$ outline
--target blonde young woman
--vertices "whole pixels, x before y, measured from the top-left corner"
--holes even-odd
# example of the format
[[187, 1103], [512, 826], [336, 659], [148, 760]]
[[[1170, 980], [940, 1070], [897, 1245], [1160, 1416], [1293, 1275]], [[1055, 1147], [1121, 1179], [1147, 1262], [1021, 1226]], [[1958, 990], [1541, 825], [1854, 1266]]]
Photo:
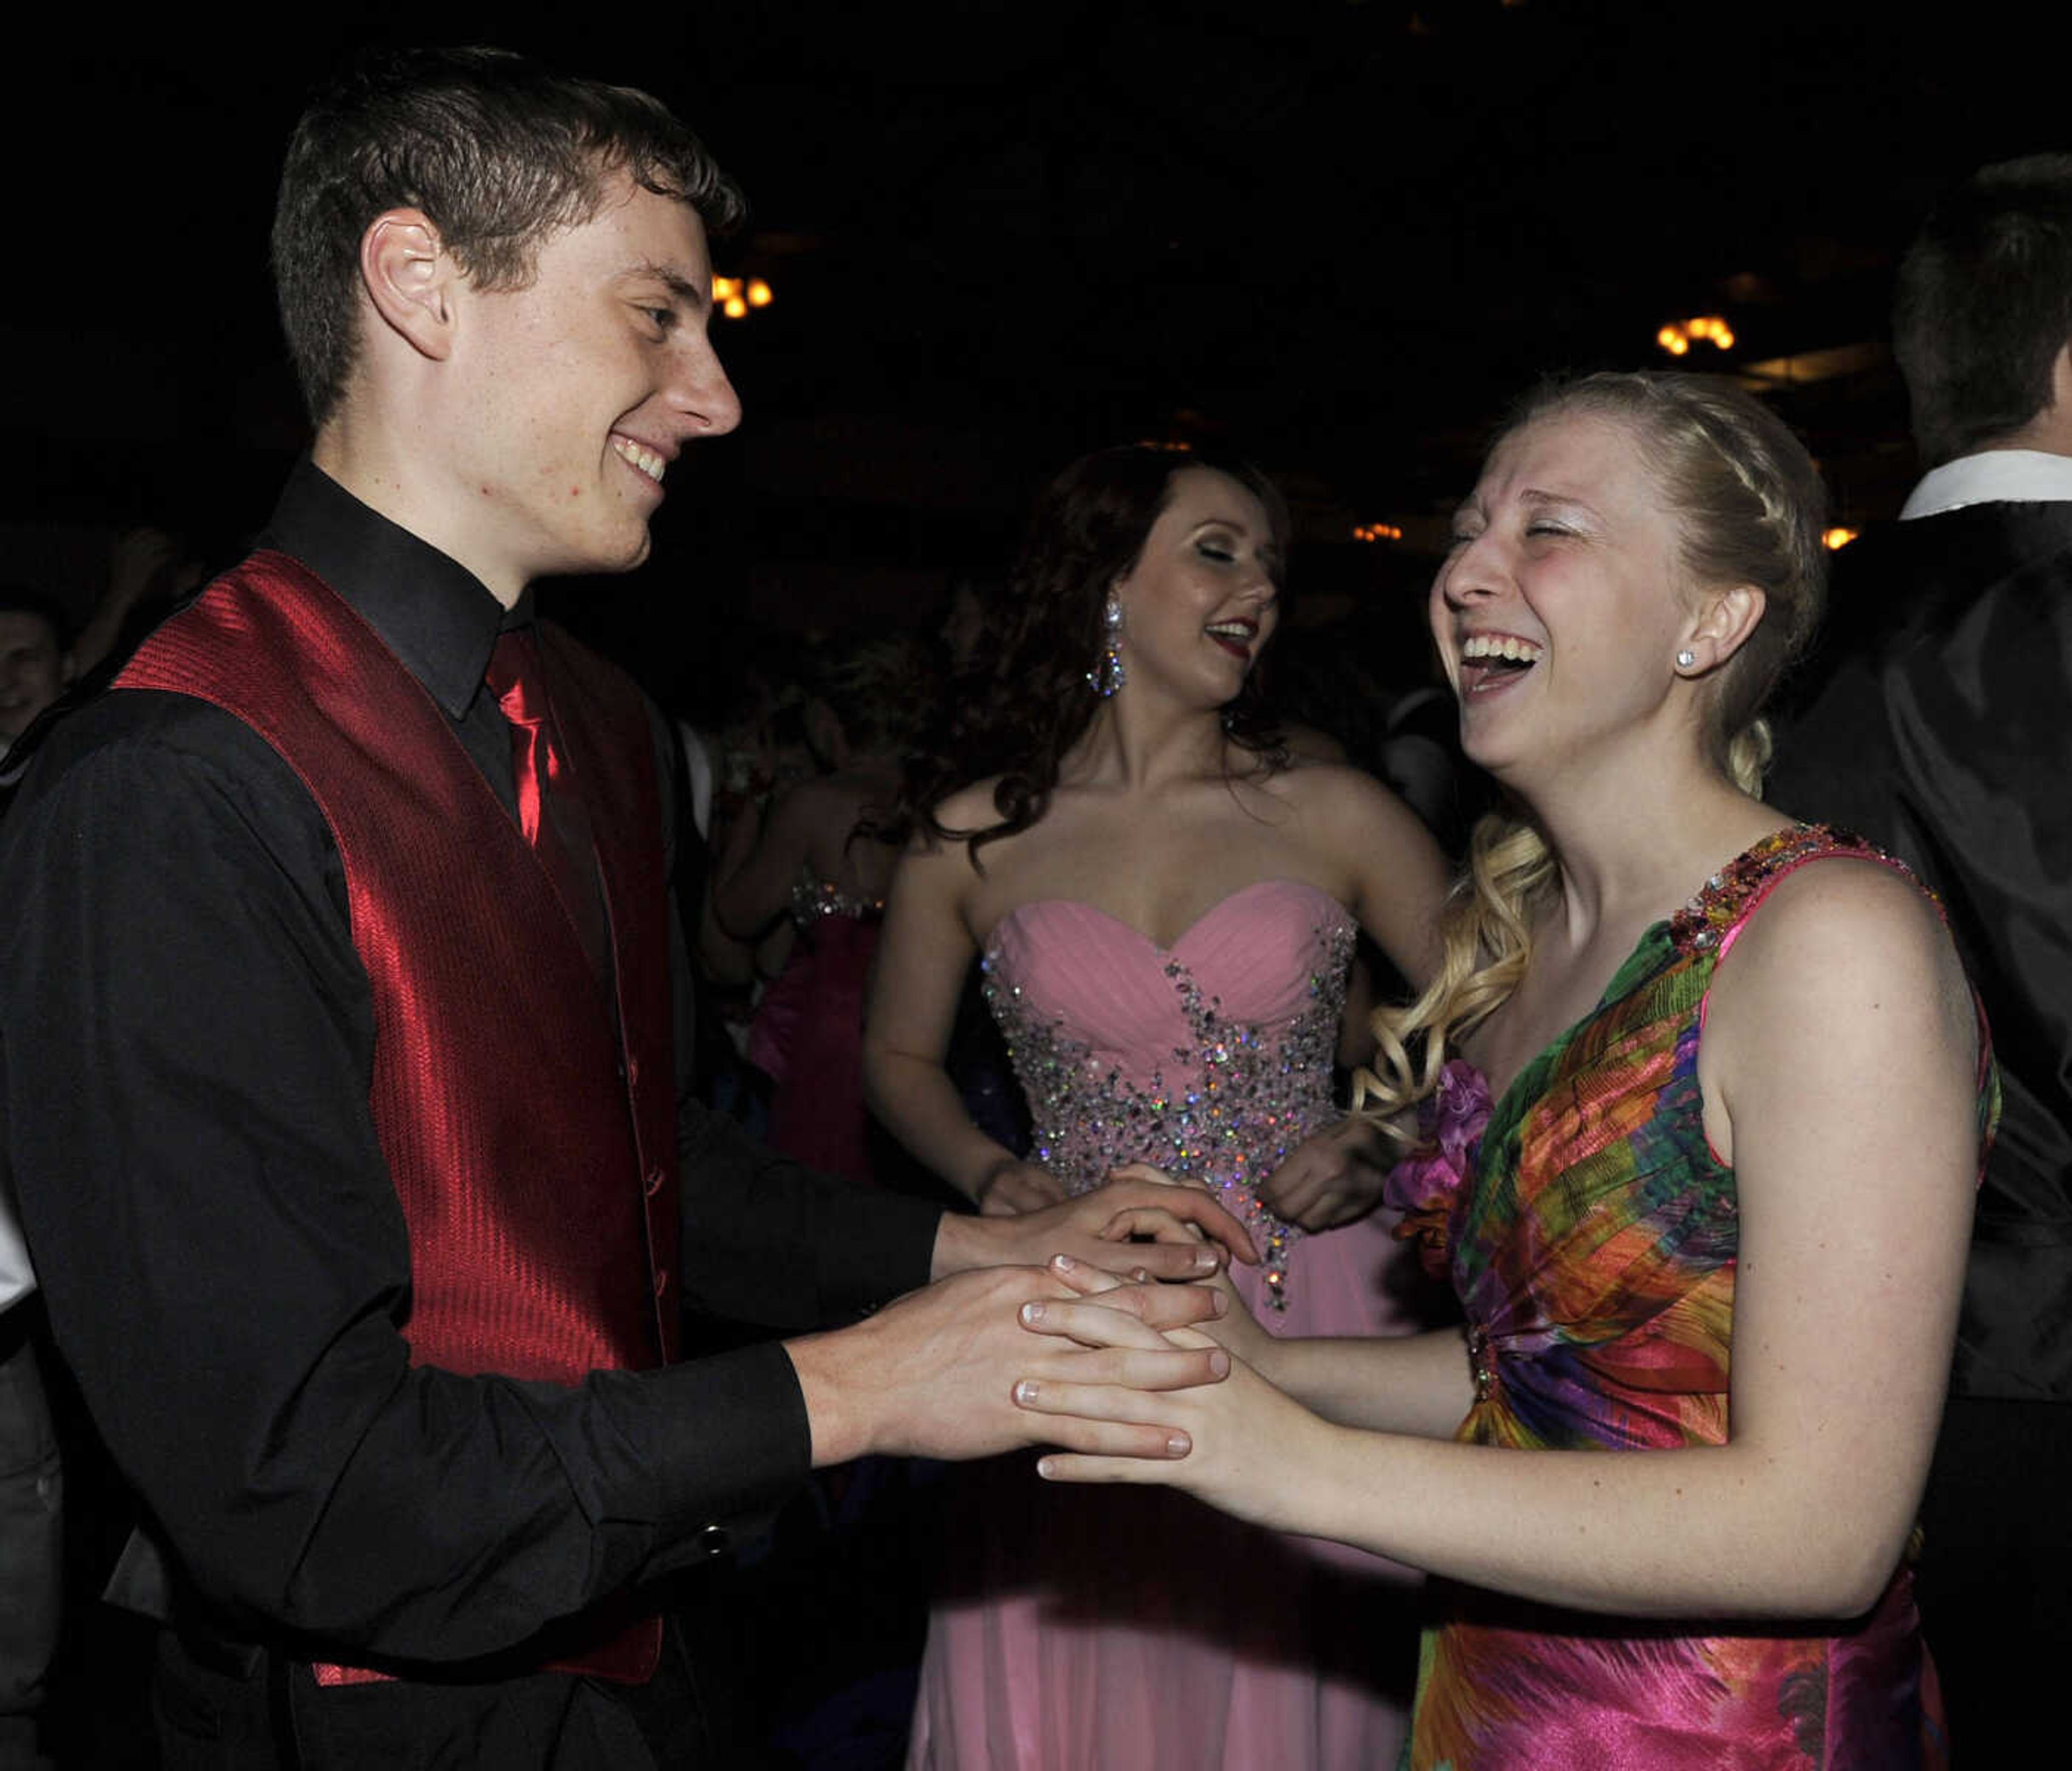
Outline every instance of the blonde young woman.
[[[1170, 1483], [1245, 1518], [1375, 1550], [1445, 1577], [1413, 1710], [1412, 1766], [1893, 1767], [1936, 1762], [1943, 1743], [1905, 1558], [1944, 1391], [1974, 1187], [1994, 1095], [1983, 1030], [1934, 903], [1893, 864], [1845, 835], [1795, 825], [1756, 796], [1767, 742], [1757, 710], [1815, 619], [1820, 580], [1820, 487], [1804, 450], [1752, 399], [1694, 377], [1593, 376], [1533, 400], [1501, 438], [1464, 507], [1430, 604], [1469, 750], [1513, 795], [1519, 814], [1486, 824], [1446, 924], [1447, 962], [1426, 997], [1394, 1022], [1379, 1099], [1420, 1102], [1425, 1141], [1392, 1182], [1463, 1302], [1467, 1330], [1394, 1342], [1274, 1342], [1234, 1312], [1217, 1330], [1237, 1357], [1228, 1382], [1159, 1399], [1105, 1387], [1024, 1387], [1029, 1407], [1168, 1427], [1180, 1449], [1167, 1461], [1056, 1454], [1040, 1467], [1054, 1481]], [[1050, 1305], [1041, 1326], [1094, 1341], [1128, 1341], [1110, 1312]]]
[[[1277, 624], [1287, 520], [1272, 485], [1241, 462], [1128, 447], [1074, 462], [1040, 498], [991, 652], [991, 682], [962, 699], [966, 725], [914, 794], [923, 836], [903, 860], [890, 898], [865, 1037], [865, 1079], [874, 1107], [906, 1146], [989, 1214], [1036, 1210], [1137, 1162], [1215, 1189], [1251, 1228], [1262, 1259], [1236, 1276], [1248, 1301], [1285, 1333], [1371, 1333], [1408, 1325], [1387, 1287], [1396, 1244], [1372, 1216], [1383, 1173], [1375, 1131], [1333, 1106], [1331, 1066], [1355, 926], [1366, 927], [1407, 975], [1425, 980], [1446, 870], [1429, 836], [1392, 794], [1357, 770], [1290, 756], [1256, 710], [1253, 672]], [[1206, 1771], [1264, 1765], [1361, 1769], [1388, 1760], [1400, 1736], [1408, 1679], [1370, 1651], [1390, 1631], [1409, 1637], [1415, 1595], [1404, 1572], [1141, 1497], [1046, 1494], [1023, 1466], [965, 1488], [930, 1625], [911, 1762], [987, 1771]], [[960, 984], [976, 954], [1036, 1124], [1035, 1148], [1018, 1158], [973, 1124], [943, 1066]]]

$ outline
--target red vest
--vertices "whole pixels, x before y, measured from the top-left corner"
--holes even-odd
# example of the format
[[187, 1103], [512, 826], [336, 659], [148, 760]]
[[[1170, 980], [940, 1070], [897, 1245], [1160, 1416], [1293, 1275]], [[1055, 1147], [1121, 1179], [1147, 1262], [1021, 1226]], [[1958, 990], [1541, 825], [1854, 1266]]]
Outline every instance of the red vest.
[[[592, 832], [610, 923], [619, 1020], [615, 1029], [578, 935], [541, 863], [429, 694], [355, 611], [294, 559], [262, 551], [220, 580], [146, 642], [115, 685], [180, 692], [219, 705], [254, 730], [293, 768], [323, 814], [343, 865], [353, 942], [370, 983], [376, 1033], [369, 1108], [409, 1229], [412, 1283], [403, 1333], [413, 1364], [574, 1384], [592, 1369], [648, 1369], [673, 1356], [677, 1212], [667, 903], [651, 729], [637, 690], [554, 628], [540, 631], [546, 687]], [[652, 1672], [660, 1626], [619, 1633], [573, 1669], [639, 1680]], [[320, 1667], [326, 1683], [368, 1675]]]

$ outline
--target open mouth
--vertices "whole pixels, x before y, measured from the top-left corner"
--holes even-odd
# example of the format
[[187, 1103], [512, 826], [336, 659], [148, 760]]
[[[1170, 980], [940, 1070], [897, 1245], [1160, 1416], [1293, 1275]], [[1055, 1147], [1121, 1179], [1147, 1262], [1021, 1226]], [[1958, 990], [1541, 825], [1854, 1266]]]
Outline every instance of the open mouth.
[[657, 452], [630, 438], [614, 433], [609, 440], [616, 454], [659, 489], [662, 483], [668, 464], [665, 458]]
[[1459, 676], [1461, 692], [1464, 697], [1486, 693], [1513, 684], [1535, 667], [1543, 654], [1540, 646], [1515, 635], [1484, 634], [1470, 635], [1462, 641], [1459, 653]]
[[1244, 619], [1211, 623], [1204, 631], [1211, 639], [1234, 656], [1249, 661], [1258, 629], [1256, 623]]

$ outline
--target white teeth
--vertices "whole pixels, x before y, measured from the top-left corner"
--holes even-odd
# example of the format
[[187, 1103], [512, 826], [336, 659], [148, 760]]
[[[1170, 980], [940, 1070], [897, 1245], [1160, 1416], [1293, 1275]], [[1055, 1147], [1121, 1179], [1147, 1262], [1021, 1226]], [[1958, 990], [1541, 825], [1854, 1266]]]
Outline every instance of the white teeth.
[[1227, 636], [1249, 642], [1256, 630], [1248, 623], [1240, 622], [1211, 623], [1204, 630], [1210, 634]]
[[613, 447], [622, 458], [658, 483], [662, 481], [667, 465], [664, 458], [655, 452], [627, 438], [615, 435], [610, 439]]
[[1464, 662], [1497, 656], [1514, 662], [1532, 663], [1541, 656], [1541, 648], [1535, 643], [1514, 636], [1494, 635], [1473, 635], [1462, 641], [1460, 655]]

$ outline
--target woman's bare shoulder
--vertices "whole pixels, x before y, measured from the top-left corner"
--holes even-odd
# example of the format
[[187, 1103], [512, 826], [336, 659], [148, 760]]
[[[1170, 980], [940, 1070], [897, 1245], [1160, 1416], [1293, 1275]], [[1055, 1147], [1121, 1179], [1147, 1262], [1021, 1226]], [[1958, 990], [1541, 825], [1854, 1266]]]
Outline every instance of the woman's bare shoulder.
[[973, 832], [1001, 821], [995, 796], [1002, 777], [994, 775], [959, 788], [939, 802], [935, 808], [935, 819], [946, 831]]
[[1350, 824], [1376, 819], [1392, 824], [1401, 819], [1415, 819], [1407, 805], [1390, 787], [1367, 771], [1349, 762], [1307, 758], [1298, 756], [1293, 757], [1286, 766], [1263, 778], [1261, 784], [1304, 815]]
[[1822, 1023], [1871, 1013], [1889, 1020], [1912, 1013], [1968, 1039], [1971, 1021], [1968, 984], [1934, 901], [1912, 877], [1891, 865], [1868, 857], [1838, 856], [1799, 867], [1779, 881], [1744, 924], [1737, 943], [1718, 971], [1714, 1008], [1755, 1029], [1782, 1015], [1802, 1023]]

